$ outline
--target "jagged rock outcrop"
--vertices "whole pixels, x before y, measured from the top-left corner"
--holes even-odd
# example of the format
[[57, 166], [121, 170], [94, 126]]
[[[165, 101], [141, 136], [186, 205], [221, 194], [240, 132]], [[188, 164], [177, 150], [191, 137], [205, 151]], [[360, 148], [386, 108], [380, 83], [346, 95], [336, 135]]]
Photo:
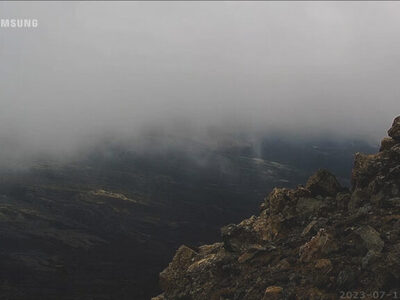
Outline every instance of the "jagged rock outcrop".
[[398, 141], [400, 141], [400, 116], [399, 116], [394, 119], [392, 126], [388, 131], [388, 135], [392, 138]]
[[177, 252], [172, 262], [160, 275], [161, 287], [165, 293], [153, 299], [175, 300], [182, 299], [200, 300], [241, 299], [338, 299], [346, 292], [354, 292], [364, 296], [377, 291], [388, 294], [399, 291], [400, 267], [400, 117], [397, 117], [389, 131], [390, 138], [384, 139], [380, 152], [373, 155], [356, 154], [352, 178], [352, 191], [343, 188], [332, 174], [325, 170], [320, 170], [309, 179], [305, 187], [299, 186], [295, 189], [275, 188], [265, 200], [261, 207], [260, 215], [249, 218], [236, 225], [232, 224], [222, 228], [222, 242], [193, 249], [183, 246]]

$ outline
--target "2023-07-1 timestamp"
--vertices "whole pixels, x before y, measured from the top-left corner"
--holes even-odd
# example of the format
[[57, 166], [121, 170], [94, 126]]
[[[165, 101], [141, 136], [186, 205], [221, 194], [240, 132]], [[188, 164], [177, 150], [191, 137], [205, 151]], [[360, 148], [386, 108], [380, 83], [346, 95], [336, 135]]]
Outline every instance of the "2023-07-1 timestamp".
[[340, 299], [400, 299], [400, 291], [373, 291], [369, 292], [363, 291], [341, 291], [340, 294]]

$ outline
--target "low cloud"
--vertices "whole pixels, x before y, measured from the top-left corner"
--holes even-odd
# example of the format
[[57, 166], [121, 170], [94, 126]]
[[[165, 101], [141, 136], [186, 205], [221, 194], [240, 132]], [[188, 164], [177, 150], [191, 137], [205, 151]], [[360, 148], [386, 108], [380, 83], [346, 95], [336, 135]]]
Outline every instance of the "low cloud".
[[0, 162], [24, 163], [39, 155], [68, 156], [91, 147], [104, 138], [126, 141], [148, 132], [159, 131], [181, 137], [194, 136], [206, 138], [216, 132], [262, 134], [280, 132], [292, 136], [324, 135], [338, 138], [359, 137], [375, 143], [384, 134], [392, 118], [399, 113], [400, 75], [400, 2], [169, 2], [70, 2], [0, 3], [0, 18], [33, 18], [38, 20], [38, 28], [0, 28], [0, 136], [2, 147]]

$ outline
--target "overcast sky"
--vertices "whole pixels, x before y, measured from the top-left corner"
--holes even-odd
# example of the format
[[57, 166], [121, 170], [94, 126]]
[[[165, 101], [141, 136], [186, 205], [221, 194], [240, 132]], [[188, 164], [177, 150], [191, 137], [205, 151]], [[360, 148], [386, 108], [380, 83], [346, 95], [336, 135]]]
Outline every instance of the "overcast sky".
[[0, 135], [3, 159], [28, 153], [69, 151], [93, 141], [105, 134], [116, 134], [122, 137], [138, 134], [144, 127], [161, 125], [166, 130], [196, 131], [212, 126], [236, 130], [243, 128], [262, 131], [283, 130], [293, 134], [329, 134], [333, 136], [360, 136], [374, 142], [385, 134], [393, 117], [400, 114], [400, 2], [166, 2], [29, 2], [0, 2], [0, 18], [36, 18], [39, 22], [39, 28], [23, 29], [0, 28]]

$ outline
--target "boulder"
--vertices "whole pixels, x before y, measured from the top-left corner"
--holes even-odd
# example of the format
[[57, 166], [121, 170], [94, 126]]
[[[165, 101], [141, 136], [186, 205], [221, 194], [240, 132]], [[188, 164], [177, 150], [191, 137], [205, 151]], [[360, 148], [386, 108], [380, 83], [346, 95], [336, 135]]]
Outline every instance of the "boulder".
[[183, 244], [177, 251], [172, 261], [165, 270], [160, 273], [160, 285], [163, 290], [167, 291], [170, 289], [176, 288], [180, 278], [182, 277], [182, 275], [193, 262], [198, 255], [198, 253]]
[[297, 201], [301, 198], [311, 198], [310, 191], [302, 186], [298, 186], [297, 188], [292, 190], [285, 188], [274, 188], [270, 194], [265, 198], [265, 205], [261, 209], [261, 210], [265, 209], [270, 215], [274, 215], [281, 214], [289, 218], [296, 214], [295, 209]]
[[332, 235], [322, 228], [311, 240], [299, 248], [300, 261], [305, 262], [309, 262], [316, 258], [320, 258], [323, 254], [324, 255], [328, 254], [337, 250], [337, 245]]
[[285, 188], [274, 188], [267, 198], [266, 199], [266, 204], [269, 209], [270, 214], [276, 214], [282, 211], [285, 206], [291, 201], [288, 194], [288, 190]]
[[283, 259], [276, 264], [273, 268], [278, 271], [289, 270], [291, 266], [291, 265], [287, 258]]
[[250, 218], [243, 221], [239, 224], [230, 224], [221, 228], [221, 236], [224, 244], [224, 248], [228, 251], [233, 252], [237, 252], [241, 253], [245, 251], [258, 241], [257, 237], [257, 233], [254, 231], [253, 227], [256, 220], [254, 216]]
[[324, 201], [319, 199], [313, 198], [305, 198], [301, 197], [303, 198], [298, 199], [296, 206], [296, 211], [301, 215], [309, 215], [318, 212], [321, 208], [326, 207], [327, 207], [327, 203]]
[[368, 225], [361, 227], [355, 231], [360, 236], [364, 243], [367, 249], [374, 252], [379, 253], [381, 252], [384, 246], [384, 242], [381, 238], [379, 233], [372, 227]]
[[283, 288], [279, 286], [268, 286], [265, 291], [263, 300], [277, 300], [282, 299], [282, 296]]
[[315, 268], [320, 270], [323, 269], [328, 269], [332, 267], [332, 265], [331, 260], [327, 259], [318, 259], [315, 264]]
[[335, 176], [328, 171], [324, 169], [320, 169], [313, 175], [309, 178], [307, 182], [305, 187], [310, 191], [312, 195], [317, 196], [317, 195], [326, 196], [334, 196], [342, 190], [342, 188]]

